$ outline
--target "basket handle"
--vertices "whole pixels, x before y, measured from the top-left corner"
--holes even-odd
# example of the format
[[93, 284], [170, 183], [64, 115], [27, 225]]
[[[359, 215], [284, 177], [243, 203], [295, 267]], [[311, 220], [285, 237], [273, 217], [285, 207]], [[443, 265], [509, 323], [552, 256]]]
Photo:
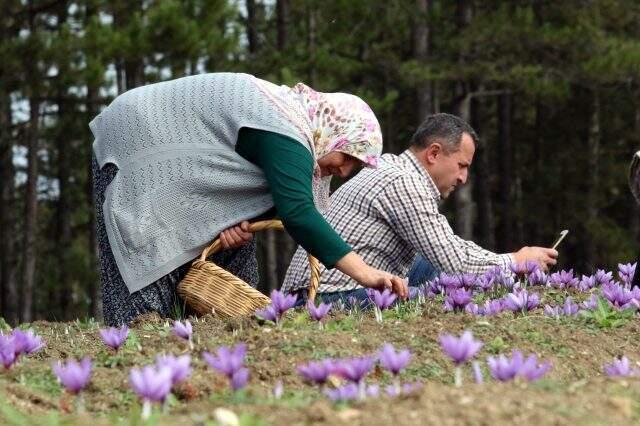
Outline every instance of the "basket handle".
[[[308, 300], [315, 302], [315, 298], [319, 284], [320, 268], [319, 261], [309, 253], [308, 258], [310, 266], [311, 277], [308, 289]], [[265, 220], [256, 222], [250, 224], [249, 228], [249, 232], [254, 233], [268, 229], [284, 230], [284, 226], [280, 220]], [[220, 252], [222, 249], [222, 245], [219, 236], [208, 246], [204, 249], [198, 261], [204, 262], [208, 256]]]

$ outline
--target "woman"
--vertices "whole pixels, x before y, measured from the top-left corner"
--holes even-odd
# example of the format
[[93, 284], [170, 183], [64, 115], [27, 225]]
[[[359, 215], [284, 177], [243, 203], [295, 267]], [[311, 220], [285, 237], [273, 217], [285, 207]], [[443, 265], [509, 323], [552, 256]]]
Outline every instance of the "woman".
[[328, 202], [330, 176], [347, 176], [356, 165], [375, 166], [382, 149], [382, 139], [378, 123], [371, 109], [360, 99], [352, 95], [337, 93], [319, 93], [300, 83], [294, 87], [278, 86], [246, 74], [214, 73], [187, 77], [137, 88], [120, 95], [89, 124], [94, 135], [94, 176], [105, 324], [116, 325], [128, 322], [141, 313], [153, 311], [169, 317], [177, 305], [176, 288], [192, 261], [212, 238], [227, 229], [223, 236], [223, 246], [237, 250], [219, 253], [212, 260], [255, 287], [258, 280], [255, 244], [241, 245], [245, 221], [277, 214], [294, 240], [328, 267], [335, 267], [368, 288], [390, 288], [403, 299], [408, 291], [403, 280], [365, 264], [323, 219], [319, 212]]

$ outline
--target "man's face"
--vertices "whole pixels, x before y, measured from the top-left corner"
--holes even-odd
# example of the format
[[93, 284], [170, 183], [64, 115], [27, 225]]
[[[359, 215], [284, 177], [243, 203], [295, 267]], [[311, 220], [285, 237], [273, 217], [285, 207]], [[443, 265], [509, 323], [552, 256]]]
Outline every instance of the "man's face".
[[440, 192], [443, 199], [448, 197], [458, 186], [464, 184], [467, 180], [469, 168], [472, 162], [475, 151], [475, 146], [472, 138], [469, 134], [464, 133], [460, 144], [460, 148], [456, 151], [448, 153], [441, 149], [437, 150], [432, 149], [433, 152], [428, 153], [428, 171]]

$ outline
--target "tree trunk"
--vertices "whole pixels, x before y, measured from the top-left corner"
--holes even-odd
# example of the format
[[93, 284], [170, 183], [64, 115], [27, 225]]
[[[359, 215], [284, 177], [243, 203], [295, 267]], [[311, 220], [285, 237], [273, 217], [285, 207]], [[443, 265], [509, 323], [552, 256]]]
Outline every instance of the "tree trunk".
[[[591, 108], [587, 144], [587, 159], [588, 169], [586, 206], [587, 218], [587, 228], [596, 222], [598, 215], [599, 163], [600, 140], [601, 136], [600, 127], [600, 97], [598, 89], [594, 89], [591, 94]], [[594, 239], [590, 238], [585, 238], [586, 260], [587, 265], [594, 265], [596, 258], [596, 248]]]
[[12, 123], [10, 106], [11, 102], [9, 94], [3, 91], [0, 95], [0, 299], [0, 316], [4, 317], [10, 324], [18, 324], [18, 296], [16, 279], [15, 234], [17, 229], [14, 212], [15, 206], [15, 172], [13, 164], [12, 139], [9, 129]]
[[23, 234], [23, 250], [22, 303], [21, 322], [29, 322], [32, 320], [33, 306], [33, 293], [35, 285], [35, 271], [36, 265], [37, 209], [38, 205], [37, 194], [38, 166], [38, 138], [39, 112], [40, 104], [34, 93], [29, 101], [30, 111], [30, 116], [28, 133], [27, 138], [27, 146], [28, 150], [27, 157], [27, 177], [25, 203], [25, 214]]
[[491, 175], [491, 170], [489, 158], [490, 147], [489, 140], [483, 137], [484, 133], [483, 121], [480, 116], [480, 101], [474, 98], [471, 105], [471, 124], [478, 134], [482, 142], [476, 149], [474, 165], [474, 186], [478, 207], [478, 223], [477, 230], [479, 243], [483, 247], [490, 250], [495, 250], [495, 225], [490, 183], [489, 178]]
[[[88, 219], [87, 227], [88, 243], [88, 249], [87, 253], [89, 265], [92, 265], [92, 269], [94, 273], [88, 284], [87, 289], [89, 300], [89, 315], [100, 321], [102, 317], [101, 292], [98, 259], [98, 249], [93, 187], [92, 168], [93, 151], [90, 147], [85, 163], [87, 168], [87, 176], [85, 188], [85, 195], [87, 203], [87, 208], [90, 213]], [[97, 114], [97, 100], [99, 92], [99, 86], [94, 82], [90, 80], [87, 83], [87, 101], [86, 108], [88, 121], [92, 120]], [[96, 9], [90, 1], [87, 7], [86, 16], [87, 24], [96, 14]], [[89, 138], [88, 143], [91, 143], [91, 133], [87, 127], [87, 134]], [[96, 59], [87, 57], [88, 64]]]
[[276, 6], [277, 22], [277, 50], [282, 51], [286, 48], [288, 40], [288, 32], [289, 10], [289, 0], [277, 0]]
[[[420, 64], [424, 65], [428, 64], [429, 59], [430, 41], [430, 29], [427, 23], [427, 19], [430, 6], [430, 0], [416, 0], [415, 5], [416, 12], [413, 23], [413, 43], [414, 57]], [[426, 118], [427, 115], [433, 113], [433, 84], [430, 80], [417, 83], [416, 91], [418, 118], [419, 123]]]
[[[475, 207], [473, 201], [473, 183], [470, 175], [467, 182], [454, 192], [455, 208], [455, 226], [456, 232], [461, 238], [469, 240], [473, 239], [473, 220]], [[465, 94], [454, 107], [454, 113], [466, 122], [470, 122], [471, 110], [471, 95]]]
[[499, 206], [501, 215], [498, 230], [498, 250], [501, 252], [509, 252], [512, 248], [513, 216], [513, 184], [512, 161], [511, 128], [511, 94], [500, 94], [498, 100], [498, 170], [500, 178], [499, 185]]
[[256, 12], [257, 6], [255, 0], [246, 0], [247, 17], [246, 22], [246, 29], [248, 44], [248, 49], [250, 54], [252, 55], [256, 53], [258, 49], [258, 40], [256, 20]]

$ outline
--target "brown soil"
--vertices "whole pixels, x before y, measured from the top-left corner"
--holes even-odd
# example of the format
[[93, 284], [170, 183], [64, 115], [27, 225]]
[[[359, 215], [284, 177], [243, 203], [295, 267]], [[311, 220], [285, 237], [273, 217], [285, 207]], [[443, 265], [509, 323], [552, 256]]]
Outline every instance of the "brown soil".
[[[637, 318], [616, 329], [595, 329], [580, 319], [553, 320], [534, 313], [524, 317], [505, 314], [490, 319], [461, 314], [444, 314], [436, 304], [428, 304], [421, 313], [399, 320], [391, 312], [382, 324], [376, 323], [371, 312], [355, 316], [338, 314], [330, 319], [329, 326], [322, 331], [306, 320], [306, 314], [298, 312], [289, 315], [282, 329], [260, 323], [255, 319], [224, 321], [209, 316], [194, 320], [193, 373], [187, 384], [179, 388], [168, 412], [159, 418], [160, 424], [198, 424], [212, 418], [216, 407], [223, 407], [261, 419], [267, 424], [281, 424], [285, 418], [288, 424], [365, 424], [369, 425], [460, 424], [633, 424], [640, 421], [640, 379], [611, 379], [603, 377], [602, 365], [623, 354], [633, 361], [640, 361], [639, 324]], [[56, 359], [91, 357], [95, 364], [91, 385], [84, 393], [86, 415], [75, 418], [75, 423], [84, 424], [89, 415], [93, 424], [108, 424], [107, 416], [115, 414], [126, 419], [136, 396], [129, 390], [128, 371], [132, 367], [151, 363], [159, 352], [180, 354], [189, 352], [188, 344], [171, 335], [167, 322], [152, 314], [133, 323], [134, 338], [116, 354], [101, 343], [96, 324], [36, 322], [32, 326], [46, 339], [47, 347], [0, 375], [0, 388], [9, 404], [23, 413], [39, 416], [51, 411], [74, 411], [71, 398], [61, 392], [50, 370], [50, 363]], [[421, 381], [425, 385], [417, 394], [395, 398], [382, 397], [344, 406], [334, 406], [318, 390], [303, 382], [296, 372], [297, 364], [325, 357], [340, 357], [374, 353], [384, 342], [389, 342], [398, 348], [409, 348], [413, 354], [412, 362], [403, 376], [404, 381]], [[486, 344], [476, 359], [484, 363], [487, 356], [517, 348], [526, 353], [535, 352], [541, 359], [553, 361], [553, 370], [542, 380], [535, 383], [498, 383], [486, 377], [483, 385], [473, 385], [470, 369], [466, 367], [463, 387], [457, 388], [452, 385], [453, 367], [441, 352], [437, 339], [441, 333], [458, 334], [467, 328]], [[214, 351], [217, 346], [243, 341], [248, 345], [248, 363], [251, 373], [250, 385], [242, 398], [230, 396], [226, 381], [207, 366], [200, 356], [204, 350]], [[377, 368], [368, 378], [369, 383], [388, 383], [388, 376]], [[278, 380], [284, 384], [285, 396], [278, 401], [270, 393]]]

